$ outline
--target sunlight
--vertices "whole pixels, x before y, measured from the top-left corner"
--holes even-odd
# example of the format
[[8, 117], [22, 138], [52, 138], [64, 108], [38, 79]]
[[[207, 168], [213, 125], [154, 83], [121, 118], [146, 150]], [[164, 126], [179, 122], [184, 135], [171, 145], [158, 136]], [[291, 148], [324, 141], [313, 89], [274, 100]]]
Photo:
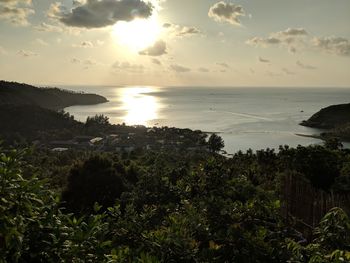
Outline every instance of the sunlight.
[[129, 88], [122, 91], [122, 103], [123, 101], [122, 109], [127, 112], [123, 119], [127, 125], [148, 125], [148, 122], [157, 119], [158, 117], [159, 104], [156, 97], [146, 94], [153, 91], [153, 89], [148, 87], [142, 87], [136, 88]]
[[161, 32], [161, 27], [158, 21], [156, 16], [152, 16], [151, 18], [147, 19], [137, 19], [133, 21], [129, 22], [124, 22], [122, 21], [117, 23], [113, 28], [113, 32], [112, 34], [116, 41], [118, 43], [130, 49], [135, 52], [140, 51], [150, 46], [155, 43], [157, 39]]

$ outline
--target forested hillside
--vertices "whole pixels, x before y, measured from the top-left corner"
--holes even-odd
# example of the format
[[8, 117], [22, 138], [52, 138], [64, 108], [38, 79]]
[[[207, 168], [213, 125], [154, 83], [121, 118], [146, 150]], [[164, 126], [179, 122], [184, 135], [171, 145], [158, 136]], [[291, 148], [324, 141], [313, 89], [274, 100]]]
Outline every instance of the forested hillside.
[[88, 105], [102, 103], [107, 102], [106, 98], [99, 95], [94, 94], [90, 94], [76, 93], [69, 91], [56, 88], [38, 88], [30, 85], [13, 82], [0, 81], [0, 104], [25, 105], [36, 105], [44, 108], [53, 109], [62, 109], [69, 106], [78, 105]]
[[[271, 150], [244, 153], [240, 152], [228, 159], [211, 152], [196, 153], [167, 151], [134, 152], [127, 154], [70, 151], [61, 153], [32, 149], [23, 153], [16, 151], [8, 151], [0, 156], [0, 223], [0, 261], [5, 262], [246, 262], [350, 262], [350, 236], [349, 203], [350, 181], [350, 151], [316, 146], [292, 148], [284, 147], [277, 153]], [[316, 192], [322, 193], [323, 202], [330, 205], [326, 211]], [[304, 187], [288, 192], [283, 190], [294, 189], [300, 179]], [[41, 183], [38, 177], [45, 180], [46, 184]], [[309, 211], [317, 212], [309, 216]]]

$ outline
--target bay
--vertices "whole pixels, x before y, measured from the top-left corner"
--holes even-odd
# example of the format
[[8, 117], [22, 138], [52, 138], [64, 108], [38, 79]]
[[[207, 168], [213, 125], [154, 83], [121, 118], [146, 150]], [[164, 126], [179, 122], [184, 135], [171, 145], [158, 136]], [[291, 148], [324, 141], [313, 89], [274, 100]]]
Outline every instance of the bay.
[[[107, 114], [112, 124], [123, 123], [130, 125], [144, 125], [150, 127], [155, 126], [159, 127], [163, 126], [196, 129], [208, 132], [215, 132], [220, 134], [225, 141], [225, 149], [229, 154], [240, 150], [244, 151], [250, 148], [256, 150], [271, 148], [277, 148], [281, 145], [288, 145], [292, 147], [299, 145], [320, 144], [321, 140], [295, 135], [300, 134], [310, 135], [320, 133], [320, 130], [299, 126], [300, 121], [307, 119], [322, 108], [335, 104], [350, 103], [350, 89], [342, 88], [300, 88], [236, 87], [232, 88], [224, 87], [168, 87], [134, 86], [65, 86], [60, 88], [81, 92], [101, 94], [110, 101], [107, 103], [89, 106], [75, 106], [64, 109], [78, 120], [85, 121], [87, 117], [97, 114]], [[350, 147], [350, 143], [345, 143], [345, 147]]]

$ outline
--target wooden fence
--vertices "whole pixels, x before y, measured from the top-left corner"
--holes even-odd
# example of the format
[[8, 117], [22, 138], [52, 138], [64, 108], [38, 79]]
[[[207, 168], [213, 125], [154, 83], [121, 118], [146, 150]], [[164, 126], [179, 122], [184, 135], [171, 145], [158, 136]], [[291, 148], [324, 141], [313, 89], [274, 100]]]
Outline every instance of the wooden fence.
[[332, 191], [328, 192], [314, 188], [309, 182], [300, 176], [291, 174], [285, 177], [282, 186], [282, 212], [285, 218], [295, 217], [303, 224], [311, 229], [317, 226], [324, 215], [333, 207], [339, 207], [346, 211], [350, 216], [350, 194], [334, 194]]

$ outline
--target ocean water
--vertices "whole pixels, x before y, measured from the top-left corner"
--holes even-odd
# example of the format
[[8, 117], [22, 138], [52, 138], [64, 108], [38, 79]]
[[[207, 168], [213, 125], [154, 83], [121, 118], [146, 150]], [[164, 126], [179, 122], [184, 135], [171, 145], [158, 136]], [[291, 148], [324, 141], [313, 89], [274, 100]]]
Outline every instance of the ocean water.
[[[106, 86], [90, 86], [86, 87], [76, 86], [65, 86], [61, 88], [90, 93], [95, 93], [105, 96], [110, 102], [91, 106], [75, 106], [64, 109], [79, 120], [85, 121], [87, 117], [97, 114], [106, 114], [112, 123], [125, 123], [129, 125], [162, 126], [196, 129], [208, 132], [217, 132], [225, 141], [225, 149], [229, 154], [241, 150], [245, 151], [250, 148], [254, 150], [269, 148], [277, 148], [281, 145], [295, 146], [300, 145], [318, 144], [323, 142], [317, 139], [298, 136], [297, 134], [311, 135], [320, 133], [320, 130], [299, 126], [300, 121], [307, 119], [319, 110], [330, 105], [350, 102], [350, 89], [340, 88], [237, 88], [181, 87], [159, 87], [137, 86], [116, 87]], [[346, 142], [345, 147], [350, 147]]]

